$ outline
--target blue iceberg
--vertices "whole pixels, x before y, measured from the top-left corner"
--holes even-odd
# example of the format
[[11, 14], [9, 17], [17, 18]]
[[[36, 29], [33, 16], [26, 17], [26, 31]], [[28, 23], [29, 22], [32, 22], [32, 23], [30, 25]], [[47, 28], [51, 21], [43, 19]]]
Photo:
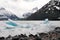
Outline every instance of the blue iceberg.
[[5, 23], [12, 26], [19, 26], [15, 23], [10, 21], [8, 22]]

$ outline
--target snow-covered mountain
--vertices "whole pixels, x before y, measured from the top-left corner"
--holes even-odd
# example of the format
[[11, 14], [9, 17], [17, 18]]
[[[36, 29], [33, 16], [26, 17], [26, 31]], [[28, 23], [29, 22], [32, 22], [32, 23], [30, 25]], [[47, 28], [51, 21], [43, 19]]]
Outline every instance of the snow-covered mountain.
[[[19, 19], [17, 20], [21, 19], [22, 20], [23, 18], [23, 21], [26, 17], [27, 19], [26, 20], [41, 20], [42, 19], [43, 20], [47, 18], [50, 19], [55, 19], [53, 20], [58, 19], [60, 19], [60, 15], [59, 10], [60, 12], [60, 8], [59, 5], [60, 7], [60, 2], [57, 1], [53, 2], [53, 5], [51, 5], [52, 1], [50, 0], [42, 0], [44, 1], [40, 0], [32, 0], [34, 1], [30, 0], [2, 0], [0, 3], [2, 7], [3, 7], [5, 7], [3, 8], [2, 8], [3, 10], [0, 10], [1, 13], [6, 16], [5, 18], [7, 18], [7, 17], [11, 19], [14, 20], [15, 20]], [[6, 9], [5, 11], [4, 8]], [[45, 3], [42, 3], [43, 2]], [[17, 6], [17, 4], [18, 4], [18, 5]], [[8, 10], [10, 11], [7, 11]]]
[[18, 20], [19, 19], [16, 15], [2, 7], [1, 9], [0, 7], [0, 20], [8, 20], [9, 19], [14, 20]]
[[[53, 1], [53, 0], [49, 1], [48, 3], [44, 5], [42, 8], [40, 8], [40, 9], [27, 18], [28, 20], [43, 20], [45, 19], [48, 18], [49, 20], [60, 20], [60, 1], [57, 1], [57, 0], [56, 1]], [[53, 2], [53, 3], [52, 2]], [[52, 4], [51, 4], [52, 3]]]

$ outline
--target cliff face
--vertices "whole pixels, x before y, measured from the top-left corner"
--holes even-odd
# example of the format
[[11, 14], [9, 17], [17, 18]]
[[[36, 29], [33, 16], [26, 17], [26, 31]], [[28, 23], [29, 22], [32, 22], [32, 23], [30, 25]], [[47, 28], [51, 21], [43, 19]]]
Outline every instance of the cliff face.
[[60, 19], [60, 2], [58, 1], [54, 1], [52, 5], [51, 4], [52, 1], [51, 1], [45, 5], [40, 9], [36, 12], [32, 14], [32, 15], [27, 18], [27, 20], [43, 20], [47, 18], [50, 20], [60, 20], [59, 17]]

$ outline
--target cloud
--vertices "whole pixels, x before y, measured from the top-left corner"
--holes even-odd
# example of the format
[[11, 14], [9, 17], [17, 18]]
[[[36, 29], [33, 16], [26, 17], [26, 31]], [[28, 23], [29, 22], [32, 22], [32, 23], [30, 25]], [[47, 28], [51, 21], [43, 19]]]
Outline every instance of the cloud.
[[[36, 0], [31, 2], [27, 2], [23, 0], [0, 0], [0, 6], [5, 8], [10, 11], [16, 15], [21, 18], [23, 18], [23, 16], [22, 16], [24, 13], [31, 12], [33, 8], [37, 7], [39, 9], [51, 0]], [[29, 1], [30, 0], [28, 0], [28, 1]]]

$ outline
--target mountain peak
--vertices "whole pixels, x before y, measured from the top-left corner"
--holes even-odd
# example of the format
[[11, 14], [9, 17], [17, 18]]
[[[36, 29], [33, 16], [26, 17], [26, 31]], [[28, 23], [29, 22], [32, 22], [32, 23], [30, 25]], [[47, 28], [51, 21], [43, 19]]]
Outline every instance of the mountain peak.
[[0, 20], [4, 20], [7, 19], [8, 20], [9, 19], [14, 20], [18, 20], [19, 19], [16, 15], [2, 7], [0, 9]]

